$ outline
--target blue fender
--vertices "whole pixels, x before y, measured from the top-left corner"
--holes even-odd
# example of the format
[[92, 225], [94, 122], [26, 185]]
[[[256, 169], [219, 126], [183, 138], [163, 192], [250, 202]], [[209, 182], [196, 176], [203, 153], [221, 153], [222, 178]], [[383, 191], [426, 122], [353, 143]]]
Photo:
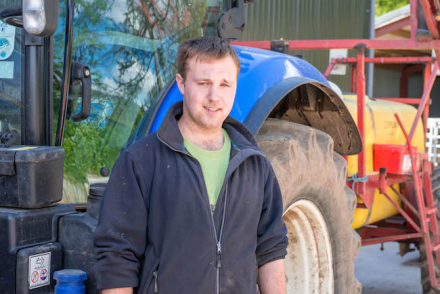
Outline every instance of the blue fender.
[[[251, 132], [255, 135], [267, 117], [277, 104], [292, 90], [303, 85], [312, 85], [320, 90], [334, 103], [340, 112], [345, 113], [341, 116], [342, 122], [333, 122], [339, 130], [341, 124], [347, 128], [347, 132], [322, 130], [331, 135], [335, 142], [335, 150], [342, 154], [355, 154], [361, 151], [362, 145], [356, 125], [340, 97], [332, 91], [326, 79], [317, 69], [305, 61], [292, 56], [266, 50], [239, 46], [234, 46], [240, 60], [241, 66], [238, 81], [236, 97], [230, 115], [247, 126]], [[162, 99], [150, 123], [147, 133], [153, 133], [158, 129], [168, 110], [174, 103], [183, 99], [175, 81], [164, 91]], [[343, 138], [339, 138], [341, 134], [345, 134]], [[308, 124], [315, 127], [312, 123]]]

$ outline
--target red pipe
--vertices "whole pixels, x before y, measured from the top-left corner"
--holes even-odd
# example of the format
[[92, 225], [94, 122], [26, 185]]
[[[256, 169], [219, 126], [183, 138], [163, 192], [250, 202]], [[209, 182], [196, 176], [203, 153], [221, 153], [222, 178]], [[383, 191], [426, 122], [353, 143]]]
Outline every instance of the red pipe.
[[375, 98], [373, 99], [379, 100], [383, 100], [395, 102], [409, 104], [419, 104], [421, 100], [422, 99], [414, 98]]
[[411, 143], [411, 141], [415, 132], [418, 122], [422, 114], [422, 113], [425, 109], [426, 104], [429, 99], [430, 93], [432, 89], [436, 76], [436, 75], [438, 68], [438, 63], [435, 63], [433, 71], [432, 71], [429, 79], [424, 89], [424, 94], [423, 92], [422, 100], [419, 105], [418, 108], [417, 113], [412, 125], [409, 135], [409, 143]]
[[[361, 39], [345, 39], [340, 40], [299, 40], [289, 41], [289, 48], [292, 50], [317, 50], [340, 49], [355, 49], [356, 46], [360, 44], [365, 44], [370, 49], [393, 50], [428, 50], [440, 48], [440, 40], [435, 40], [427, 42], [418, 42], [414, 40], [395, 40]], [[270, 50], [270, 41], [245, 41], [241, 42], [231, 42], [232, 45], [246, 46]]]
[[[373, 58], [365, 58], [365, 63], [371, 63], [392, 64], [396, 63], [398, 64], [402, 64], [423, 63], [431, 63], [435, 62], [436, 58], [430, 57], [375, 57]], [[337, 63], [355, 63], [357, 62], [357, 58], [341, 58], [339, 59], [332, 59], [332, 62]]]
[[[364, 57], [365, 46], [360, 45], [357, 49], [357, 99], [357, 111], [358, 127], [361, 137], [362, 141], [365, 147], [364, 117], [365, 95], [365, 55]], [[365, 148], [362, 148], [362, 151], [358, 155], [358, 168], [357, 177], [362, 178], [366, 176], [365, 155]], [[358, 182], [355, 191], [359, 194], [364, 194], [366, 191], [366, 182]]]
[[355, 64], [352, 64], [351, 73], [351, 91], [353, 94], [356, 90], [356, 81], [357, 69]]
[[324, 74], [324, 76], [327, 80], [329, 76], [330, 75], [333, 68], [335, 64], [333, 61], [333, 58], [332, 61], [327, 68]]
[[362, 241], [362, 246], [371, 245], [375, 244], [388, 242], [392, 241], [405, 240], [414, 239], [418, 238], [423, 237], [423, 234], [419, 233], [415, 233], [411, 234], [398, 235], [387, 237], [374, 238], [363, 240]]
[[426, 23], [434, 39], [439, 39], [439, 34], [437, 30], [437, 24], [433, 16], [432, 9], [430, 4], [428, 0], [420, 0], [421, 6], [425, 17]]
[[424, 71], [423, 70], [423, 65], [421, 64], [418, 64], [407, 67], [404, 68], [401, 73], [400, 84], [400, 97], [407, 97], [408, 95], [408, 81], [410, 76], [418, 72]]
[[[423, 114], [424, 132], [425, 143], [426, 141], [427, 143], [427, 138], [426, 138], [428, 130], [427, 122], [429, 115], [430, 102], [429, 104], [430, 98], [428, 94], [428, 103], [426, 103], [425, 110]], [[426, 64], [424, 70], [424, 89], [429, 86], [429, 80], [431, 72], [431, 66], [428, 64]], [[425, 146], [425, 152], [427, 152], [426, 145]]]
[[411, 35], [411, 40], [416, 41], [416, 34], [418, 22], [418, 5], [417, 0], [410, 0], [410, 17]]

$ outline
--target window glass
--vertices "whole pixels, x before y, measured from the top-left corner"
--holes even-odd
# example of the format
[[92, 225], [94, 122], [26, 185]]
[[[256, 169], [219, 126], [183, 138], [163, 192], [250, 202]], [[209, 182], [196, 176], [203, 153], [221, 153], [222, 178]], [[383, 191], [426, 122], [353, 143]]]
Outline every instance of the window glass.
[[[145, 128], [140, 128], [140, 121], [144, 127], [157, 106], [160, 91], [173, 80], [176, 70], [177, 45], [183, 40], [200, 36], [216, 34], [216, 21], [222, 10], [222, 1], [207, 0], [75, 0], [75, 11], [73, 51], [73, 59], [90, 67], [92, 74], [92, 108], [90, 117], [79, 124], [67, 119], [63, 146], [66, 152], [64, 175], [64, 201], [70, 203], [86, 203], [88, 187], [90, 183], [108, 180], [99, 173], [104, 168], [111, 168], [119, 155], [129, 144], [145, 135]], [[65, 8], [64, 0], [60, 5], [60, 28], [55, 37], [54, 76], [54, 121], [55, 127], [59, 108], [64, 44]], [[69, 95], [68, 117], [80, 111], [81, 83], [73, 83]]]
[[[5, 133], [14, 133], [21, 134], [22, 99], [22, 65], [23, 57], [22, 34], [22, 29], [12, 26], [0, 21], [0, 132]], [[20, 1], [0, 0], [0, 7], [2, 8], [20, 5]]]

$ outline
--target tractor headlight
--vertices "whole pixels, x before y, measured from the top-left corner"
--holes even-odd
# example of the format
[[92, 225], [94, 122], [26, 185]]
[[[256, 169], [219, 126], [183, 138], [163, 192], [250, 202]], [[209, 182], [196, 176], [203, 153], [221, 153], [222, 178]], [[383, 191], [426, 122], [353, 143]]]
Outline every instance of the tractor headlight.
[[22, 12], [23, 22], [24, 29], [30, 34], [43, 37], [47, 37], [51, 35], [55, 32], [58, 25], [58, 2], [54, 0], [23, 0]]

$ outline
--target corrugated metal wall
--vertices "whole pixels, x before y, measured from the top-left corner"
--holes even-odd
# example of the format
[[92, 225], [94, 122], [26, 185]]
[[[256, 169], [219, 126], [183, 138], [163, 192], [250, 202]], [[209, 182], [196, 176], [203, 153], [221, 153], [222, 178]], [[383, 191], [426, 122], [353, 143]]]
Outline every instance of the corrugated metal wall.
[[[247, 28], [242, 35], [242, 41], [274, 40], [282, 38], [286, 40], [327, 39], [351, 39], [368, 38], [368, 24], [370, 0], [257, 0], [256, 3], [246, 5], [247, 17]], [[300, 51], [292, 50], [291, 55], [303, 54], [305, 59], [316, 67], [323, 73], [327, 67], [329, 62], [329, 53], [327, 50], [319, 51]], [[347, 72], [346, 76], [331, 76], [330, 79], [336, 83], [345, 91], [350, 91], [350, 71], [347, 67]], [[348, 56], [355, 56], [355, 52], [351, 49]]]

